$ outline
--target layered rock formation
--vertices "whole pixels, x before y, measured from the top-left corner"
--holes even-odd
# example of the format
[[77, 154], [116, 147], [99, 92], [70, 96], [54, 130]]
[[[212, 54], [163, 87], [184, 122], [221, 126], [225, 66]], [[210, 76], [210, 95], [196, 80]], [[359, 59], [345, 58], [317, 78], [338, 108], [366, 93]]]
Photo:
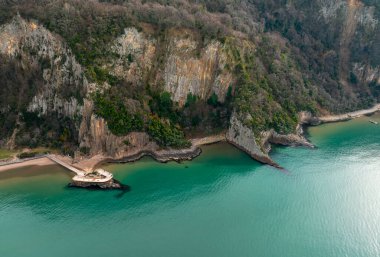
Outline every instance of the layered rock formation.
[[107, 64], [104, 66], [110, 68], [112, 74], [118, 77], [125, 79], [130, 82], [141, 84], [146, 74], [152, 67], [156, 51], [157, 41], [151, 38], [147, 35], [141, 32], [138, 32], [136, 28], [126, 28], [123, 35], [117, 38], [110, 47], [115, 56], [109, 59]]
[[163, 73], [165, 84], [164, 89], [172, 94], [173, 100], [179, 103], [180, 106], [184, 106], [188, 93], [197, 96], [201, 99], [206, 99], [214, 93], [217, 95], [220, 102], [224, 102], [228, 89], [233, 80], [233, 76], [226, 68], [228, 60], [222, 45], [219, 42], [213, 41], [200, 50], [197, 42], [191, 38], [192, 34], [188, 32], [183, 34], [174, 36], [170, 41], [167, 52], [168, 57], [165, 64], [165, 68]]

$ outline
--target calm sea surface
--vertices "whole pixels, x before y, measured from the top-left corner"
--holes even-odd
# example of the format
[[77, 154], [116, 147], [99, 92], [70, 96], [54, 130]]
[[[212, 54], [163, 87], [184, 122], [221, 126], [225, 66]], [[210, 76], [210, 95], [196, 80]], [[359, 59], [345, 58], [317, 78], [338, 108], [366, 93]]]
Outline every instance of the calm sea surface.
[[[260, 165], [245, 154], [226, 144], [221, 144], [205, 147], [202, 155], [192, 162], [159, 164], [147, 158], [133, 164], [105, 166], [121, 181], [131, 186], [131, 191], [123, 194], [117, 191], [91, 191], [66, 187], [70, 180], [70, 173], [56, 166], [37, 167], [15, 170], [0, 174], [0, 257], [9, 257], [125, 256], [132, 257], [326, 257], [380, 257], [380, 125], [369, 124], [367, 116], [353, 121], [326, 125], [308, 129], [310, 140], [319, 147], [314, 150], [302, 148], [275, 148], [271, 156], [288, 170], [283, 172], [267, 166]], [[371, 118], [380, 122], [380, 115]]]

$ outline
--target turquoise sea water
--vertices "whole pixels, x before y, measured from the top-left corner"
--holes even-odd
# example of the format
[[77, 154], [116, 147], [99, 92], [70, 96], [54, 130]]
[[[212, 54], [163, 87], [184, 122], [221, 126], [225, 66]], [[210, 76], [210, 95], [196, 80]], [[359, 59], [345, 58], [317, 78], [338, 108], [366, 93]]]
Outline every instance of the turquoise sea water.
[[[310, 140], [319, 147], [314, 150], [302, 148], [275, 148], [272, 155], [275, 160], [287, 168], [286, 172], [258, 164], [243, 153], [228, 145], [221, 144], [205, 147], [202, 155], [192, 162], [159, 164], [147, 158], [133, 164], [105, 166], [120, 180], [131, 187], [131, 192], [123, 193], [116, 191], [91, 191], [64, 187], [70, 180], [69, 173], [57, 166], [35, 167], [0, 174], [0, 257], [118, 256], [139, 257], [244, 257], [380, 257], [380, 125], [369, 124], [368, 117], [349, 122], [325, 125], [309, 129]], [[380, 115], [371, 118], [380, 121]]]

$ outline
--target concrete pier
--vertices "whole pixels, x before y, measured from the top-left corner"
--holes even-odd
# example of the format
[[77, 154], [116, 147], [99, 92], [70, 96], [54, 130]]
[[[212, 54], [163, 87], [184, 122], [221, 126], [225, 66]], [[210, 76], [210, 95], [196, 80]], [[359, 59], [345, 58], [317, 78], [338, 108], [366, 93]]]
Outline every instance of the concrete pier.
[[54, 155], [49, 154], [51, 155], [46, 155], [47, 158], [61, 166], [62, 166], [67, 169], [75, 173], [79, 176], [85, 176], [85, 172], [74, 167], [66, 163], [59, 159]]
[[113, 174], [107, 171], [102, 169], [98, 169], [86, 171], [71, 164], [71, 159], [64, 156], [60, 156], [52, 154], [46, 154], [29, 158], [12, 160], [2, 163], [0, 161], [0, 172], [5, 169], [9, 168], [10, 169], [14, 168], [27, 167], [31, 165], [50, 165], [53, 163], [57, 164], [76, 174], [72, 179], [72, 181], [68, 186], [75, 187], [89, 188], [100, 189], [112, 189], [129, 190], [130, 187], [122, 184], [113, 178]]
[[97, 186], [101, 188], [118, 188], [118, 184], [114, 182], [112, 174], [102, 169], [97, 169], [92, 172], [86, 172], [75, 167], [61, 160], [53, 155], [46, 155], [47, 158], [61, 166], [77, 174], [72, 178], [73, 181], [72, 186], [85, 187]]

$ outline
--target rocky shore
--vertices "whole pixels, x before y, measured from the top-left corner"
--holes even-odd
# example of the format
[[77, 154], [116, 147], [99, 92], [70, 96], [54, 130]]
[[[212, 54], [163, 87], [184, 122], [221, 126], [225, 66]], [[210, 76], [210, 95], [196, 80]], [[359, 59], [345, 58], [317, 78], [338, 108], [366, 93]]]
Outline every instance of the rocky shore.
[[166, 163], [172, 161], [180, 162], [182, 161], [191, 160], [197, 157], [201, 154], [202, 150], [201, 150], [200, 146], [205, 145], [217, 143], [226, 140], [225, 134], [224, 133], [220, 134], [207, 137], [192, 139], [191, 141], [192, 145], [190, 148], [182, 149], [164, 149], [153, 151], [141, 151], [133, 155], [126, 156], [122, 158], [117, 160], [113, 159], [107, 159], [106, 162], [112, 162], [125, 163], [137, 161], [142, 158], [146, 156], [150, 156], [157, 161], [162, 163]]
[[297, 130], [297, 134], [280, 135], [273, 130], [268, 131], [264, 131], [257, 135], [249, 128], [242, 123], [234, 114], [231, 119], [231, 125], [226, 135], [227, 141], [231, 144], [247, 153], [254, 159], [264, 164], [267, 164], [277, 168], [283, 168], [269, 157], [269, 153], [271, 149], [272, 144], [278, 145], [291, 146], [303, 146], [312, 148], [314, 147], [303, 135], [303, 131], [301, 125]]
[[162, 149], [158, 148], [155, 144], [147, 143], [139, 147], [135, 147], [132, 149], [125, 151], [121, 151], [112, 156], [103, 154], [102, 153], [94, 155], [89, 158], [85, 158], [71, 159], [70, 161], [72, 165], [78, 168], [89, 172], [106, 163], [125, 163], [137, 161], [146, 156], [151, 157], [157, 161], [163, 163], [174, 161], [179, 162], [193, 159], [199, 156], [202, 151], [200, 147], [204, 145], [212, 144], [226, 140], [225, 132], [220, 134], [199, 138], [191, 139], [192, 146], [190, 148], [182, 149], [172, 149], [174, 148]]
[[[180, 162], [194, 159], [202, 153], [201, 146], [225, 141], [245, 152], [254, 159], [262, 163], [278, 168], [283, 168], [269, 157], [269, 153], [272, 145], [295, 146], [300, 146], [314, 148], [314, 145], [307, 140], [304, 136], [304, 126], [314, 126], [325, 123], [344, 121], [349, 120], [365, 115], [370, 115], [380, 110], [380, 103], [372, 108], [344, 114], [316, 117], [307, 112], [301, 112], [299, 117], [300, 123], [295, 134], [280, 135], [273, 130], [261, 132], [259, 135], [255, 135], [252, 130], [247, 127], [233, 115], [231, 119], [231, 125], [228, 131], [215, 135], [191, 140], [192, 146], [186, 149], [158, 149], [149, 145], [141, 149], [137, 148], [132, 151], [125, 152], [115, 156], [107, 156], [100, 154], [95, 155], [90, 158], [85, 158], [78, 160], [73, 159], [66, 156], [59, 156], [60, 160], [74, 167], [89, 173], [93, 171], [98, 167], [105, 163], [125, 163], [137, 161], [145, 156], [149, 156], [159, 162], [164, 163], [172, 161]], [[98, 189], [128, 189], [129, 187], [112, 178], [106, 183], [84, 183], [75, 180], [68, 186], [73, 187], [80, 187]], [[43, 155], [39, 157], [22, 160], [3, 162], [1, 165], [1, 170], [11, 169], [14, 167], [26, 166], [33, 161], [41, 165], [53, 164], [51, 162], [47, 162]]]
[[200, 155], [202, 151], [200, 147], [204, 145], [212, 144], [225, 141], [250, 155], [254, 159], [264, 164], [267, 164], [280, 169], [282, 167], [270, 158], [269, 153], [271, 149], [271, 144], [274, 144], [288, 146], [296, 146], [315, 147], [300, 134], [281, 135], [273, 131], [273, 130], [261, 133], [258, 141], [252, 131], [237, 121], [234, 121], [234, 125], [226, 132], [211, 136], [201, 138], [191, 139], [192, 145], [190, 148], [182, 149], [150, 149], [143, 148], [118, 154], [117, 156], [107, 156], [99, 154], [89, 158], [73, 161], [73, 166], [89, 171], [106, 163], [127, 163], [137, 161], [146, 156], [152, 157], [155, 160], [162, 163], [173, 161], [179, 162], [192, 160]]
[[150, 151], [142, 151], [134, 155], [123, 157], [125, 158], [117, 159], [118, 160], [112, 159], [107, 159], [104, 161], [108, 162], [112, 162], [125, 163], [137, 161], [146, 156], [147, 156], [151, 157], [157, 161], [162, 163], [166, 163], [170, 161], [174, 161], [178, 162], [187, 160], [191, 160], [197, 157], [201, 154], [201, 149], [198, 147], [191, 147], [193, 148], [178, 150], [167, 150], [158, 152]]
[[268, 164], [277, 168], [281, 168], [281, 166], [272, 160], [269, 155], [271, 149], [271, 145], [296, 146], [301, 146], [311, 148], [315, 147], [304, 135], [304, 128], [308, 126], [315, 126], [326, 123], [346, 121], [366, 115], [370, 115], [380, 111], [380, 103], [371, 108], [338, 115], [330, 115], [318, 117], [314, 116], [309, 112], [303, 112], [299, 113], [299, 124], [297, 128], [296, 133], [283, 135], [277, 133], [273, 130], [261, 132], [259, 135], [255, 135], [251, 129], [246, 126], [234, 115], [231, 118], [230, 127], [226, 134], [226, 138], [228, 142], [248, 154], [254, 159], [264, 164]]

